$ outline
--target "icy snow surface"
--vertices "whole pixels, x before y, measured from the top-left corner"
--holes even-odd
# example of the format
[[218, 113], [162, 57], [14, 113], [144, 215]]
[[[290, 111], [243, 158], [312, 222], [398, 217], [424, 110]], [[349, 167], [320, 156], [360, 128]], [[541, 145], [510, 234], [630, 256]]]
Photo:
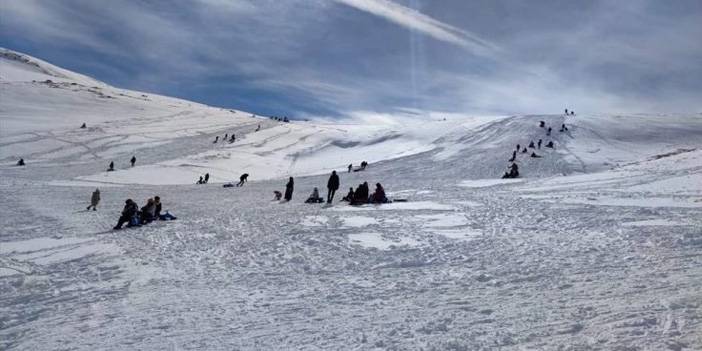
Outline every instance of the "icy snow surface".
[[[279, 123], [239, 111], [222, 110], [180, 100], [113, 88], [31, 58], [19, 59], [6, 50], [0, 58], [0, 209], [0, 350], [156, 350], [160, 349], [251, 350], [315, 349], [534, 350], [702, 350], [702, 120], [700, 115], [657, 115], [517, 116], [493, 118], [454, 116], [445, 120], [409, 120], [363, 113], [350, 120]], [[126, 197], [140, 203], [157, 194], [178, 220], [112, 232]], [[382, 183], [391, 197], [409, 201], [355, 207], [339, 201], [349, 188], [365, 181]], [[536, 150], [542, 159], [517, 156], [523, 179], [507, 182], [499, 179], [516, 144], [540, 139], [553, 140], [557, 148]], [[327, 172], [338, 170], [342, 185], [332, 206], [302, 203], [315, 186], [326, 196]], [[282, 191], [289, 175], [296, 176], [292, 202], [273, 201], [273, 190]], [[85, 211], [94, 187], [100, 187], [102, 199], [97, 211]], [[220, 183], [236, 179], [244, 171], [252, 175], [243, 187], [223, 188]], [[212, 143], [216, 135], [237, 133], [236, 143]], [[370, 161], [366, 171], [346, 173], [346, 165]], [[195, 185], [193, 181], [208, 171], [212, 176], [209, 185]], [[552, 139], [537, 124], [541, 119], [554, 128]], [[13, 166], [19, 157], [25, 157], [27, 167]], [[127, 162], [134, 153], [138, 159], [134, 169]], [[567, 133], [557, 132], [562, 122], [570, 126]], [[113, 159], [118, 171], [104, 172]]]

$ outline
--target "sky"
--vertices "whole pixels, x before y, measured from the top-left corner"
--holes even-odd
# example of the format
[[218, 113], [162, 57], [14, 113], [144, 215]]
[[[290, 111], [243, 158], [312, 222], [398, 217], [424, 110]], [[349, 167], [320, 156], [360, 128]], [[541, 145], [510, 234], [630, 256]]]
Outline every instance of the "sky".
[[560, 113], [565, 107], [580, 112], [702, 112], [702, 0], [565, 1], [561, 0], [205, 0], [174, 1], [146, 0], [0, 0], [0, 45], [121, 87], [183, 98], [215, 106], [241, 109], [259, 114], [297, 118], [340, 116], [371, 112], [390, 114], [509, 114]]

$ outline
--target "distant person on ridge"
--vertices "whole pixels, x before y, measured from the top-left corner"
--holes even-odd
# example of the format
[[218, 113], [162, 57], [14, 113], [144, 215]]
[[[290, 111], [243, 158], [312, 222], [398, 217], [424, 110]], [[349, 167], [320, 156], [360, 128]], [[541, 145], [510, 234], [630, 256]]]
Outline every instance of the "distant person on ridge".
[[327, 187], [328, 190], [327, 203], [330, 204], [332, 203], [335, 193], [339, 188], [340, 184], [339, 176], [337, 174], [335, 170], [334, 170], [330, 176], [328, 180]]
[[91, 206], [93, 209], [93, 211], [96, 211], [96, 207], [99, 203], [100, 199], [100, 193], [99, 189], [95, 188], [97, 189], [92, 193], [90, 205], [86, 208], [86, 210], [90, 210]]
[[133, 156], [130, 161], [131, 165], [131, 167], [134, 167], [136, 161], [136, 157], [134, 156]]
[[206, 173], [204, 177], [204, 184], [207, 184], [209, 180], [210, 176], [209, 173]]

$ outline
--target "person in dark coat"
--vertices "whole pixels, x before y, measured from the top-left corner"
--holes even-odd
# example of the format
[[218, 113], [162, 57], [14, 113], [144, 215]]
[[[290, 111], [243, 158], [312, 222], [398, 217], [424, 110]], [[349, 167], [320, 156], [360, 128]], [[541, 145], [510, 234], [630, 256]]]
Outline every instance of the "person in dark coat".
[[534, 152], [532, 152], [530, 156], [530, 157], [535, 158], [540, 158], [543, 156], [538, 155]]
[[93, 209], [93, 211], [96, 211], [96, 206], [99, 204], [100, 200], [100, 193], [99, 189], [95, 188], [97, 189], [92, 193], [90, 205], [86, 208], [86, 210], [90, 210], [91, 206]]
[[154, 220], [155, 216], [155, 212], [156, 208], [154, 200], [152, 198], [148, 198], [147, 202], [141, 209], [141, 217], [140, 219], [142, 224], [146, 224], [149, 223]]
[[289, 180], [287, 184], [286, 183], [286, 188], [284, 196], [284, 198], [286, 201], [290, 201], [292, 198], [292, 196], [294, 188], [294, 181], [293, 177], [289, 177]]
[[522, 153], [527, 153], [528, 152], [526, 147], [524, 147], [522, 151]]
[[112, 229], [118, 230], [121, 229], [122, 225], [126, 223], [130, 223], [131, 219], [137, 214], [138, 208], [135, 202], [131, 199], [127, 199], [121, 215], [116, 226]]
[[348, 167], [348, 172], [350, 173], [351, 172], [353, 167], [352, 164], [349, 164]]
[[107, 171], [109, 172], [110, 171], [114, 171], [114, 163], [112, 160], [109, 165], [109, 167]]
[[517, 150], [513, 151], [512, 157], [509, 160], [509, 162], [513, 162], [516, 158], [516, 155], [517, 151], [515, 151]]
[[361, 165], [361, 169], [364, 170], [365, 170], [368, 165], [369, 164], [365, 161], [362, 161], [360, 167]]
[[517, 144], [516, 146], [516, 150], [519, 151], [521, 149], [520, 144]]
[[155, 219], [161, 219], [162, 204], [161, 203], [159, 195], [154, 197], [154, 202], [155, 208], [154, 215]]
[[219, 137], [220, 136], [216, 136], [216, 137], [213, 143], [218, 143]]
[[130, 161], [132, 167], [134, 167], [136, 161], [136, 157], [134, 156], [133, 156]]
[[248, 173], [245, 173], [240, 176], [240, 181], [241, 182], [237, 183], [238, 188], [239, 187], [243, 186], [244, 183], [247, 182], [247, 179], [249, 175]]
[[224, 141], [226, 141], [228, 137], [228, 133], [225, 133], [224, 137], [223, 138]]
[[86, 123], [83, 123], [80, 128], [83, 129], [87, 128], [87, 127]]
[[544, 121], [540, 121], [539, 126], [539, 127], [543, 128], [545, 127], [545, 123]]
[[368, 203], [369, 191], [368, 183], [364, 182], [363, 184], [360, 184], [356, 191], [355, 190], [353, 205], [357, 205], [364, 204]]
[[533, 141], [531, 141], [528, 147], [531, 148], [535, 148], [535, 145]]
[[198, 181], [195, 183], [200, 184], [204, 184], [204, 181], [203, 176], [200, 176]]
[[17, 162], [17, 166], [25, 166], [25, 162], [23, 158], [22, 158]]
[[206, 173], [204, 177], [204, 184], [207, 184], [209, 180], [210, 176], [209, 173]]
[[554, 145], [552, 141], [549, 141], [546, 145], [545, 147], [550, 148], [554, 148]]
[[328, 204], [331, 204], [333, 200], [335, 193], [339, 188], [340, 184], [339, 176], [337, 175], [336, 171], [332, 171], [332, 173], [329, 178], [327, 185], [328, 192], [327, 201]]
[[547, 136], [550, 136], [551, 134], [552, 128], [550, 127], [548, 127], [547, 132]]
[[542, 139], [539, 139], [537, 145], [538, 145], [538, 149], [541, 149], [542, 141]]
[[384, 189], [380, 183], [376, 183], [376, 188], [373, 194], [370, 196], [369, 201], [371, 203], [387, 203], [388, 201]]
[[354, 191], [353, 187], [350, 187], [350, 189], [347, 195], [343, 198], [342, 197], [342, 201], [351, 202], [353, 202], [355, 196], [354, 195]]

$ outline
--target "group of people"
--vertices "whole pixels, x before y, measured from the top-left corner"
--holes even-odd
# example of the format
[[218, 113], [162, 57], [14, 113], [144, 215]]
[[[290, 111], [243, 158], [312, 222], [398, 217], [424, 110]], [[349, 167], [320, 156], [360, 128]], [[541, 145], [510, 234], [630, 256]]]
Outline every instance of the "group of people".
[[[516, 163], [517, 153], [525, 154], [529, 153], [528, 149], [532, 149], [530, 156], [532, 158], [540, 158], [544, 157], [535, 152], [536, 149], [540, 150], [542, 146], [543, 140], [539, 138], [536, 144], [532, 139], [527, 147], [523, 147], [519, 144], [516, 145], [516, 149], [512, 151], [512, 155], [508, 162], [512, 162], [502, 177], [503, 179], [508, 178], [515, 178], [519, 177], [519, 168]], [[550, 136], [552, 130], [551, 126], [547, 127], [545, 121], [539, 121], [539, 128], [546, 128], [546, 135]], [[543, 146], [551, 149], [555, 148], [553, 141], [549, 141]], [[565, 124], [562, 124], [560, 132], [569, 131]], [[566, 108], [566, 114], [568, 114], [568, 110]]]
[[282, 122], [288, 123], [291, 121], [287, 118], [289, 117], [282, 117], [271, 116], [270, 118], [274, 120]]
[[370, 203], [377, 204], [388, 203], [389, 201], [387, 198], [385, 191], [383, 187], [380, 183], [376, 183], [376, 187], [374, 192], [369, 195], [369, 186], [367, 182], [358, 185], [355, 191], [351, 186], [348, 194], [341, 201], [346, 201], [353, 205], [358, 205]]
[[571, 110], [570, 112], [566, 107], [565, 111], [565, 115], [568, 116], [568, 115], [573, 116], [575, 115], [574, 111]]
[[[376, 183], [375, 191], [370, 195], [369, 186], [367, 182], [358, 185], [356, 190], [351, 187], [348, 194], [341, 200], [348, 202], [352, 205], [358, 205], [370, 203], [380, 204], [390, 202], [387, 197], [384, 188], [380, 183]], [[320, 196], [319, 189], [315, 187], [310, 195], [305, 201], [305, 203], [324, 203], [331, 204], [340, 186], [340, 179], [336, 171], [332, 171], [327, 183], [327, 196], [326, 200]], [[283, 201], [291, 201], [294, 189], [294, 178], [290, 177], [286, 185], [284, 194], [279, 191], [274, 191], [274, 200], [280, 201], [282, 197]]]
[[128, 227], [138, 226], [150, 223], [155, 220], [173, 220], [177, 219], [175, 216], [171, 215], [167, 210], [165, 214], [161, 214], [162, 208], [159, 195], [153, 198], [149, 198], [144, 206], [139, 209], [136, 203], [132, 199], [128, 199], [125, 201], [125, 205], [117, 224], [113, 229], [116, 230], [122, 229], [122, 226], [126, 223]]
[[197, 180], [196, 184], [207, 184], [209, 181], [210, 176], [209, 173], [207, 173], [203, 176], [205, 177], [201, 176], [200, 175], [198, 182]]
[[349, 173], [353, 171], [356, 172], [360, 171], [364, 171], [368, 165], [369, 164], [365, 161], [362, 161], [359, 168], [355, 169], [353, 169], [353, 164], [349, 164], [347, 168]]
[[[114, 164], [114, 163], [115, 162], [111, 161], [108, 166], [108, 167], [107, 171], [110, 172], [115, 171]], [[135, 156], [134, 156], [130, 159], [130, 163], [131, 167], [134, 167], [137, 160]]]

